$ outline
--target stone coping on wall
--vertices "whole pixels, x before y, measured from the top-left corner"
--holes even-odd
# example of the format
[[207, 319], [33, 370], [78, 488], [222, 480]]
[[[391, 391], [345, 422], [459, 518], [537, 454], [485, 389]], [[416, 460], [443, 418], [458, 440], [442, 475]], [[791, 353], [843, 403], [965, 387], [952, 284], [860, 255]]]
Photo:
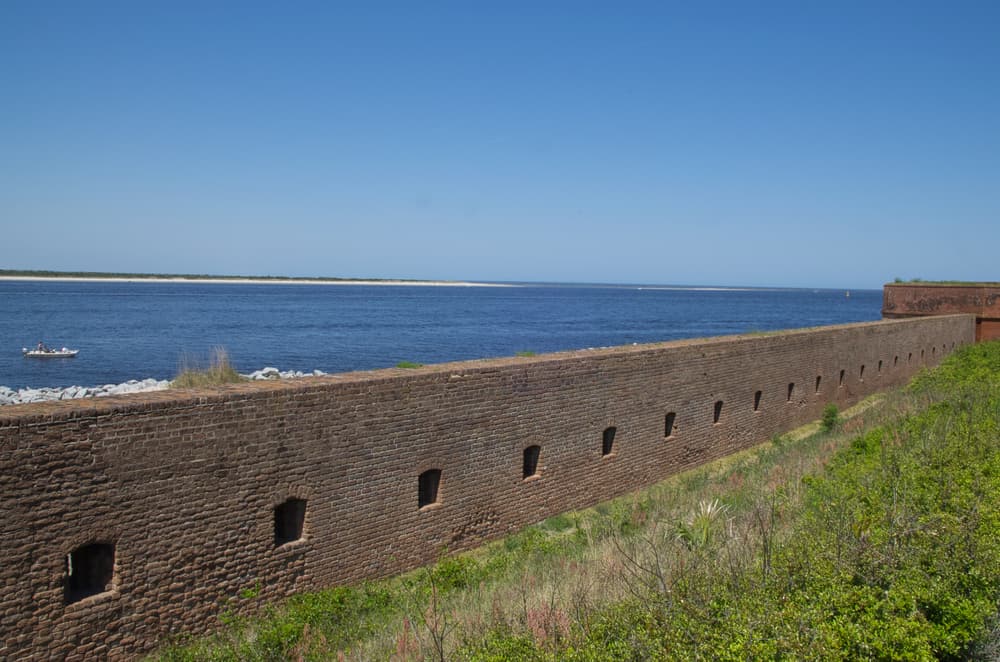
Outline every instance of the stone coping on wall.
[[[33, 423], [40, 423], [170, 409], [187, 406], [195, 407], [228, 401], [261, 399], [273, 394], [306, 393], [325, 390], [331, 387], [359, 386], [424, 375], [433, 376], [445, 373], [478, 374], [505, 369], [589, 358], [593, 359], [655, 352], [694, 345], [714, 346], [766, 339], [779, 339], [838, 329], [848, 330], [856, 328], [907, 323], [906, 315], [901, 319], [886, 319], [878, 321], [790, 329], [607, 347], [569, 350], [524, 357], [517, 356], [467, 360], [425, 365], [414, 368], [387, 368], [284, 380], [258, 381], [193, 389], [175, 389], [105, 397], [8, 405], [0, 408], [0, 427], [14, 425], [29, 426]], [[944, 317], [964, 316], [960, 313]]]
[[920, 287], [924, 286], [933, 287], [996, 287], [1000, 288], [1000, 282], [996, 281], [927, 281], [918, 280], [914, 281], [903, 281], [887, 283], [882, 287], [888, 287], [913, 286]]

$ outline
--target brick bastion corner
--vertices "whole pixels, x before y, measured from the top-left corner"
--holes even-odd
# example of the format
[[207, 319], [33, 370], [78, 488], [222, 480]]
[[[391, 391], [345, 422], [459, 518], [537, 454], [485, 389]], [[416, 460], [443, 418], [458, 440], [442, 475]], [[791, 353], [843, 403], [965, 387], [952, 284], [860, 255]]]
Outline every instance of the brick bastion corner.
[[243, 589], [259, 587], [261, 600], [276, 600], [296, 592], [394, 574], [433, 561], [441, 552], [468, 549], [560, 512], [589, 506], [758, 443], [818, 417], [829, 402], [845, 408], [872, 393], [906, 383], [916, 372], [975, 339], [976, 317], [966, 314], [893, 320], [810, 329], [436, 365], [413, 370], [389, 369], [279, 382], [249, 383], [208, 390], [168, 391], [110, 398], [0, 407], [0, 659], [43, 660], [134, 659], [174, 635], [214, 629], [223, 610], [250, 611], [254, 605], [238, 597]]
[[885, 319], [894, 319], [924, 316], [967, 313], [976, 316], [976, 341], [982, 341], [1000, 339], [1000, 283], [934, 283], [917, 282], [913, 283], [893, 283], [884, 285], [882, 314]]

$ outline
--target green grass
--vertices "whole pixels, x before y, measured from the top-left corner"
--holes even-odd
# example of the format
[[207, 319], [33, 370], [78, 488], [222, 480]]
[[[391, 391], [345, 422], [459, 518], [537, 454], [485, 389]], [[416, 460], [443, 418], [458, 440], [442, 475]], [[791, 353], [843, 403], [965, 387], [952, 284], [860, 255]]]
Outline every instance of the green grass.
[[515, 356], [520, 357], [533, 357], [537, 355], [536, 352], [528, 350], [523, 350], [515, 352]]
[[207, 369], [198, 367], [195, 362], [189, 359], [182, 360], [182, 365], [177, 376], [171, 381], [170, 388], [200, 388], [247, 381], [230, 363], [227, 352], [224, 348], [218, 347], [213, 350]]
[[415, 362], [407, 361], [402, 361], [397, 363], [395, 367], [405, 369], [414, 369], [418, 368], [423, 367], [424, 364]]
[[160, 660], [529, 660], [962, 659], [983, 642], [1000, 594], [1000, 343], [967, 346], [907, 388], [837, 414], [841, 424], [826, 432], [818, 424], [591, 509], [561, 514], [470, 553], [443, 557], [436, 565], [395, 578], [296, 596], [251, 618], [228, 618], [218, 634], [161, 650]]

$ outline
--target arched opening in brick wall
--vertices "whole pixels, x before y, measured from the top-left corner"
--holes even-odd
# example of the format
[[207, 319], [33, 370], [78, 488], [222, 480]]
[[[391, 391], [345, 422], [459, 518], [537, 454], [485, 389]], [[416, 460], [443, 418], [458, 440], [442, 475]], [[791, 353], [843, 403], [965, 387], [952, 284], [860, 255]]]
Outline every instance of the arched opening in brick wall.
[[670, 412], [665, 415], [664, 428], [664, 437], [667, 438], [671, 437], [673, 433], [676, 415], [676, 412]]
[[787, 385], [787, 401], [790, 402], [792, 401], [794, 390], [795, 385], [793, 381]]
[[280, 546], [301, 539], [303, 534], [307, 501], [302, 499], [292, 498], [274, 507], [274, 546]]
[[536, 445], [532, 445], [523, 449], [522, 478], [526, 479], [538, 475], [538, 464], [540, 453], [540, 446]]
[[616, 427], [612, 426], [605, 429], [602, 435], [602, 456], [608, 456], [612, 454], [614, 449], [614, 444], [616, 433]]
[[720, 400], [715, 402], [714, 408], [713, 419], [713, 424], [718, 424], [720, 420], [724, 401]]
[[76, 548], [66, 556], [66, 574], [64, 580], [64, 598], [67, 605], [110, 590], [114, 574], [115, 552], [115, 544], [102, 542], [89, 544]]
[[439, 502], [439, 492], [441, 473], [441, 469], [430, 469], [420, 474], [418, 481], [418, 507], [422, 508]]
[[753, 407], [753, 411], [757, 412], [759, 411], [762, 394], [762, 390], [758, 390], [754, 392]]

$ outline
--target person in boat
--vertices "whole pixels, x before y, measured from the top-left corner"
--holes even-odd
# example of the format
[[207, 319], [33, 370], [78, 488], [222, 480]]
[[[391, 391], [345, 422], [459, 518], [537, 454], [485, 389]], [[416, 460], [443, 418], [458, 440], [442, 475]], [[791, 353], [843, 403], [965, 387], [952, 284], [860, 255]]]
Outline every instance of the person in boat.
[[46, 352], [49, 350], [48, 349], [41, 340], [37, 343], [37, 351], [42, 352]]

